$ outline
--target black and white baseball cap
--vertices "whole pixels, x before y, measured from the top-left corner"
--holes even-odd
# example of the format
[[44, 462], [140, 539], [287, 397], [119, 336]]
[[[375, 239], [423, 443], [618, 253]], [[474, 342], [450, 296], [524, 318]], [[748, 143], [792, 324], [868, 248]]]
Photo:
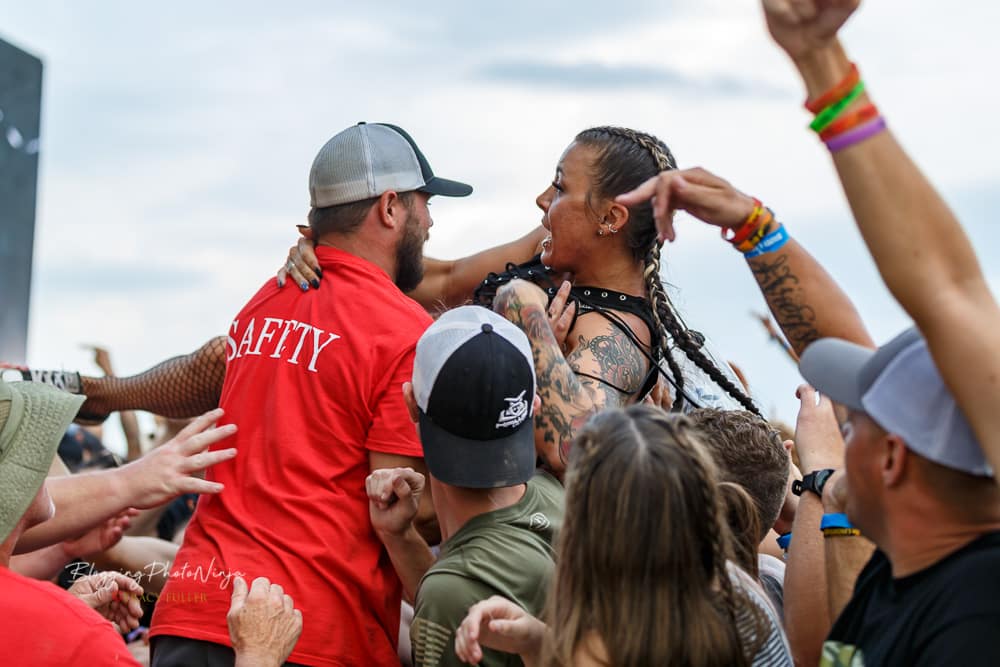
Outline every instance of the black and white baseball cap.
[[536, 387], [535, 375], [530, 344], [525, 334], [506, 319], [481, 306], [464, 306], [445, 312], [430, 326], [417, 343], [413, 374], [413, 390], [419, 410], [419, 429], [426, 463], [431, 474], [441, 482], [464, 488], [491, 488], [512, 486], [529, 481], [534, 473], [536, 459], [532, 410]]
[[310, 171], [309, 186], [311, 207], [322, 208], [356, 202], [376, 197], [389, 190], [404, 192], [417, 190], [435, 195], [458, 197], [469, 195], [473, 190], [470, 185], [435, 176], [423, 154], [409, 135], [397, 126], [380, 123], [360, 123], [337, 134], [322, 147], [314, 160]]
[[840, 339], [828, 338], [816, 341], [805, 350], [800, 361], [800, 373], [811, 385], [834, 401], [866, 414], [884, 430], [899, 436], [909, 449], [938, 464], [977, 476], [992, 476], [993, 472], [966, 418], [945, 384], [931, 356], [925, 340], [916, 328], [912, 327], [875, 351]]

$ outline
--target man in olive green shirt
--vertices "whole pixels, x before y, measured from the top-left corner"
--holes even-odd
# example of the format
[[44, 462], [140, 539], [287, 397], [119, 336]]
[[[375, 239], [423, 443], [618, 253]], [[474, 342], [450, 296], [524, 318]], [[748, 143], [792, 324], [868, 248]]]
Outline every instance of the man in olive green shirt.
[[[535, 616], [541, 613], [554, 567], [553, 541], [563, 519], [563, 487], [549, 474], [536, 470], [532, 414], [538, 403], [530, 345], [524, 333], [505, 319], [482, 307], [468, 306], [445, 312], [423, 335], [417, 345], [412, 384], [403, 389], [420, 432], [434, 504], [443, 541], [437, 562], [412, 526], [412, 517], [424, 488], [423, 475], [406, 468], [375, 471], [367, 480], [373, 526], [385, 545], [408, 594], [415, 593], [415, 617], [410, 631], [415, 666], [463, 665], [454, 653], [454, 634], [472, 604], [496, 595], [508, 598]], [[485, 649], [481, 665], [521, 665], [519, 656]]]

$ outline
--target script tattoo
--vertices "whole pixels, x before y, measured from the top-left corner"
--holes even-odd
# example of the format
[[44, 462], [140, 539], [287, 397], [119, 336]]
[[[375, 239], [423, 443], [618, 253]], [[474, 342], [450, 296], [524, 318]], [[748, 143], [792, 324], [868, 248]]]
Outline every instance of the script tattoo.
[[813, 307], [803, 301], [803, 293], [800, 286], [800, 279], [792, 272], [787, 255], [782, 254], [769, 261], [770, 256], [766, 255], [750, 262], [751, 269], [779, 325], [796, 352], [800, 353], [811, 343], [821, 337], [815, 325], [816, 317]]

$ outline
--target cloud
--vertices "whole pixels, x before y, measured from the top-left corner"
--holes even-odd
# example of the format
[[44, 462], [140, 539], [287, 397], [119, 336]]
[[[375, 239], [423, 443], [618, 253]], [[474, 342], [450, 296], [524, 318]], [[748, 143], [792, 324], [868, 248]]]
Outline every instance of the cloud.
[[587, 93], [597, 89], [641, 88], [650, 89], [665, 87], [673, 90], [717, 97], [741, 97], [770, 98], [787, 96], [792, 93], [769, 84], [725, 75], [692, 76], [670, 68], [638, 65], [609, 65], [598, 63], [562, 63], [539, 61], [496, 61], [480, 67], [474, 76], [486, 82], [505, 83], [535, 87], [577, 90]]

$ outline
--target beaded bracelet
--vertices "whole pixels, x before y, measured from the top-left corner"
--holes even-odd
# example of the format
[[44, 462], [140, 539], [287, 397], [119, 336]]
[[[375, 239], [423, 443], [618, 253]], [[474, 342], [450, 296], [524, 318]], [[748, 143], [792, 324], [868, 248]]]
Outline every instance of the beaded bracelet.
[[849, 94], [852, 89], [857, 85], [860, 80], [860, 76], [856, 64], [851, 63], [851, 68], [847, 75], [836, 85], [832, 88], [813, 101], [806, 100], [805, 104], [805, 108], [814, 114], [817, 114], [824, 109]]
[[790, 240], [790, 236], [783, 225], [779, 225], [776, 229], [772, 231], [759, 242], [756, 247], [743, 254], [746, 259], [751, 259], [767, 253], [775, 252], [785, 245]]
[[820, 139], [825, 142], [837, 136], [855, 128], [875, 118], [879, 115], [878, 110], [873, 104], [866, 104], [866, 105], [839, 118], [827, 128], [820, 133]]
[[[737, 228], [722, 228], [720, 231], [723, 239], [735, 245], [742, 243], [758, 229], [758, 222], [763, 210], [763, 204], [757, 199], [753, 197], [754, 208], [745, 221]], [[726, 235], [731, 233], [731, 237]]]
[[884, 131], [887, 127], [884, 118], [879, 117], [874, 120], [866, 124], [839, 135], [825, 142], [827, 147], [832, 154], [862, 142]]

